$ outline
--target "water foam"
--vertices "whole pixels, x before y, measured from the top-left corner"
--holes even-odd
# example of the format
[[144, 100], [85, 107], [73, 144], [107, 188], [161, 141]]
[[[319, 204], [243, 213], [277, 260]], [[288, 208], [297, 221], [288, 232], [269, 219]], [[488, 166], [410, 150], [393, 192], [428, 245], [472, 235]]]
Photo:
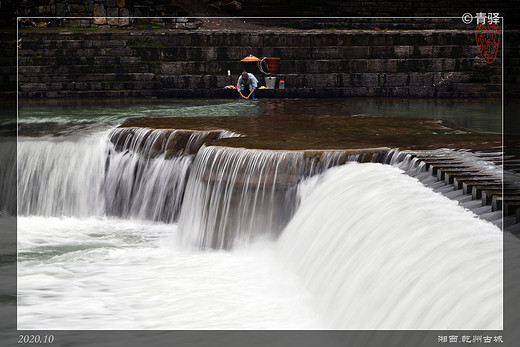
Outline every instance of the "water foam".
[[191, 252], [181, 248], [175, 242], [176, 224], [170, 224], [102, 218], [21, 217], [19, 222], [18, 313], [18, 328], [58, 330], [79, 329], [182, 329], [321, 329], [325, 327], [319, 315], [314, 311], [310, 295], [300, 285], [296, 277], [278, 265], [271, 243], [259, 243], [246, 248], [237, 248], [230, 252], [223, 251]]
[[352, 163], [328, 171], [310, 193], [305, 194], [300, 207], [280, 237], [278, 250], [281, 261], [295, 271], [315, 297], [320, 311], [335, 329], [502, 329], [502, 234], [496, 226], [478, 219], [453, 201], [433, 192], [397, 168], [379, 164], [362, 164]]

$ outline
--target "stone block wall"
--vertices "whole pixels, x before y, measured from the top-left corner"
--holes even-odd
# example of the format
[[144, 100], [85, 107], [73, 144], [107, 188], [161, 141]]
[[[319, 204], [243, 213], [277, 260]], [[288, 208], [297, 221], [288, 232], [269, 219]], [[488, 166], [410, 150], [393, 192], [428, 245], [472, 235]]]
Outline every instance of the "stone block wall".
[[[185, 17], [188, 13], [177, 1], [161, 0], [157, 1], [145, 0], [55, 0], [22, 0], [16, 12], [18, 17], [44, 17], [42, 18], [28, 18], [21, 21], [21, 26], [52, 27], [144, 27], [150, 28], [159, 27], [176, 27], [185, 27], [186, 19], [178, 21], [173, 18], [160, 18], [164, 17]], [[68, 17], [59, 19], [49, 17]], [[143, 17], [155, 17], [139, 20]], [[188, 29], [196, 27], [191, 25]]]
[[[248, 32], [199, 30], [194, 31], [164, 30], [146, 30], [136, 31], [120, 30], [102, 31], [54, 30], [20, 30], [21, 46], [19, 53], [19, 93], [23, 97], [104, 96], [201, 96], [236, 97], [234, 93], [222, 87], [235, 83], [238, 76], [244, 69], [254, 73], [263, 85], [264, 81], [256, 63], [241, 63], [240, 59], [250, 54], [260, 57], [281, 57], [278, 77], [285, 80], [287, 90], [261, 91], [266, 96], [320, 97], [325, 96], [472, 97], [499, 97], [501, 93], [501, 56], [490, 66], [480, 58], [473, 31], [440, 30], [436, 31], [333, 31]], [[232, 77], [226, 76], [229, 69]]]

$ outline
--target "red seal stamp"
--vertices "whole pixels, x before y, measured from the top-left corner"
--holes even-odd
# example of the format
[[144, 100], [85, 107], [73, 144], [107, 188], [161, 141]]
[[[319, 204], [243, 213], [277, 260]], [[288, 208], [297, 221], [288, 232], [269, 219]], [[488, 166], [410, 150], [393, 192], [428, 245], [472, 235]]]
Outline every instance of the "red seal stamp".
[[483, 23], [478, 25], [475, 30], [476, 41], [482, 57], [488, 65], [495, 61], [499, 49], [500, 39], [500, 28], [498, 24]]

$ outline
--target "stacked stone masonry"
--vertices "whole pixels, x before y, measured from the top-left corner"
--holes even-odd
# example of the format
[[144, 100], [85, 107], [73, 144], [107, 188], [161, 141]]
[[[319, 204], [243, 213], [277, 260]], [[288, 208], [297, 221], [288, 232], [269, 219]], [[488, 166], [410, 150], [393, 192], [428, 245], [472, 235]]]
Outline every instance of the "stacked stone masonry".
[[[445, 97], [500, 97], [502, 88], [500, 52], [494, 64], [487, 65], [480, 56], [473, 31], [442, 30], [430, 31], [327, 31], [249, 32], [161, 29], [133, 31], [123, 30], [42, 30], [20, 30], [19, 66], [18, 75], [20, 97], [103, 96], [212, 96], [223, 97], [236, 95], [223, 87], [234, 83], [244, 68], [256, 74], [263, 86], [264, 81], [256, 63], [241, 63], [240, 59], [250, 54], [260, 57], [281, 57], [277, 78], [285, 79], [286, 90], [260, 90], [266, 96], [342, 97], [351, 96]], [[226, 76], [229, 69], [232, 77]]]
[[[50, 18], [39, 19], [35, 18], [29, 18], [25, 24], [30, 25], [45, 26], [59, 23], [59, 26], [82, 27], [110, 26], [115, 27], [134, 25], [144, 25], [138, 21], [138, 17], [153, 17], [157, 18], [151, 24], [163, 27], [172, 22], [159, 17], [179, 17], [186, 16], [187, 12], [175, 1], [161, 0], [157, 1], [145, 0], [55, 0], [49, 1], [45, 0], [21, 0], [16, 12], [17, 16], [22, 17], [70, 17], [57, 20]], [[146, 24], [150, 23], [149, 19]]]

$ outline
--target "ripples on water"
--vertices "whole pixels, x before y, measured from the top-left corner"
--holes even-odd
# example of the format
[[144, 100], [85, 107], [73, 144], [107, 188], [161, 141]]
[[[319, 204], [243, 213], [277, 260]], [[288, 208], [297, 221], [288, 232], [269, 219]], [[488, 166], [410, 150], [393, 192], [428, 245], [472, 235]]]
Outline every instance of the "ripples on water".
[[64, 101], [60, 100], [50, 101], [37, 101], [21, 100], [18, 119], [20, 131], [29, 136], [40, 136], [45, 134], [64, 135], [80, 130], [85, 131], [94, 131], [121, 123], [125, 118], [142, 116], [151, 117], [241, 116], [266, 116], [279, 114], [296, 115], [301, 114], [318, 116], [323, 115], [377, 115], [389, 117], [430, 118], [442, 119], [471, 130], [489, 133], [500, 133], [502, 121], [501, 102], [479, 101], [470, 102], [447, 100], [439, 100], [353, 98], [349, 99], [302, 99], [233, 101], [227, 100], [169, 100], [160, 99], [143, 101], [134, 99], [96, 100], [75, 99]]

